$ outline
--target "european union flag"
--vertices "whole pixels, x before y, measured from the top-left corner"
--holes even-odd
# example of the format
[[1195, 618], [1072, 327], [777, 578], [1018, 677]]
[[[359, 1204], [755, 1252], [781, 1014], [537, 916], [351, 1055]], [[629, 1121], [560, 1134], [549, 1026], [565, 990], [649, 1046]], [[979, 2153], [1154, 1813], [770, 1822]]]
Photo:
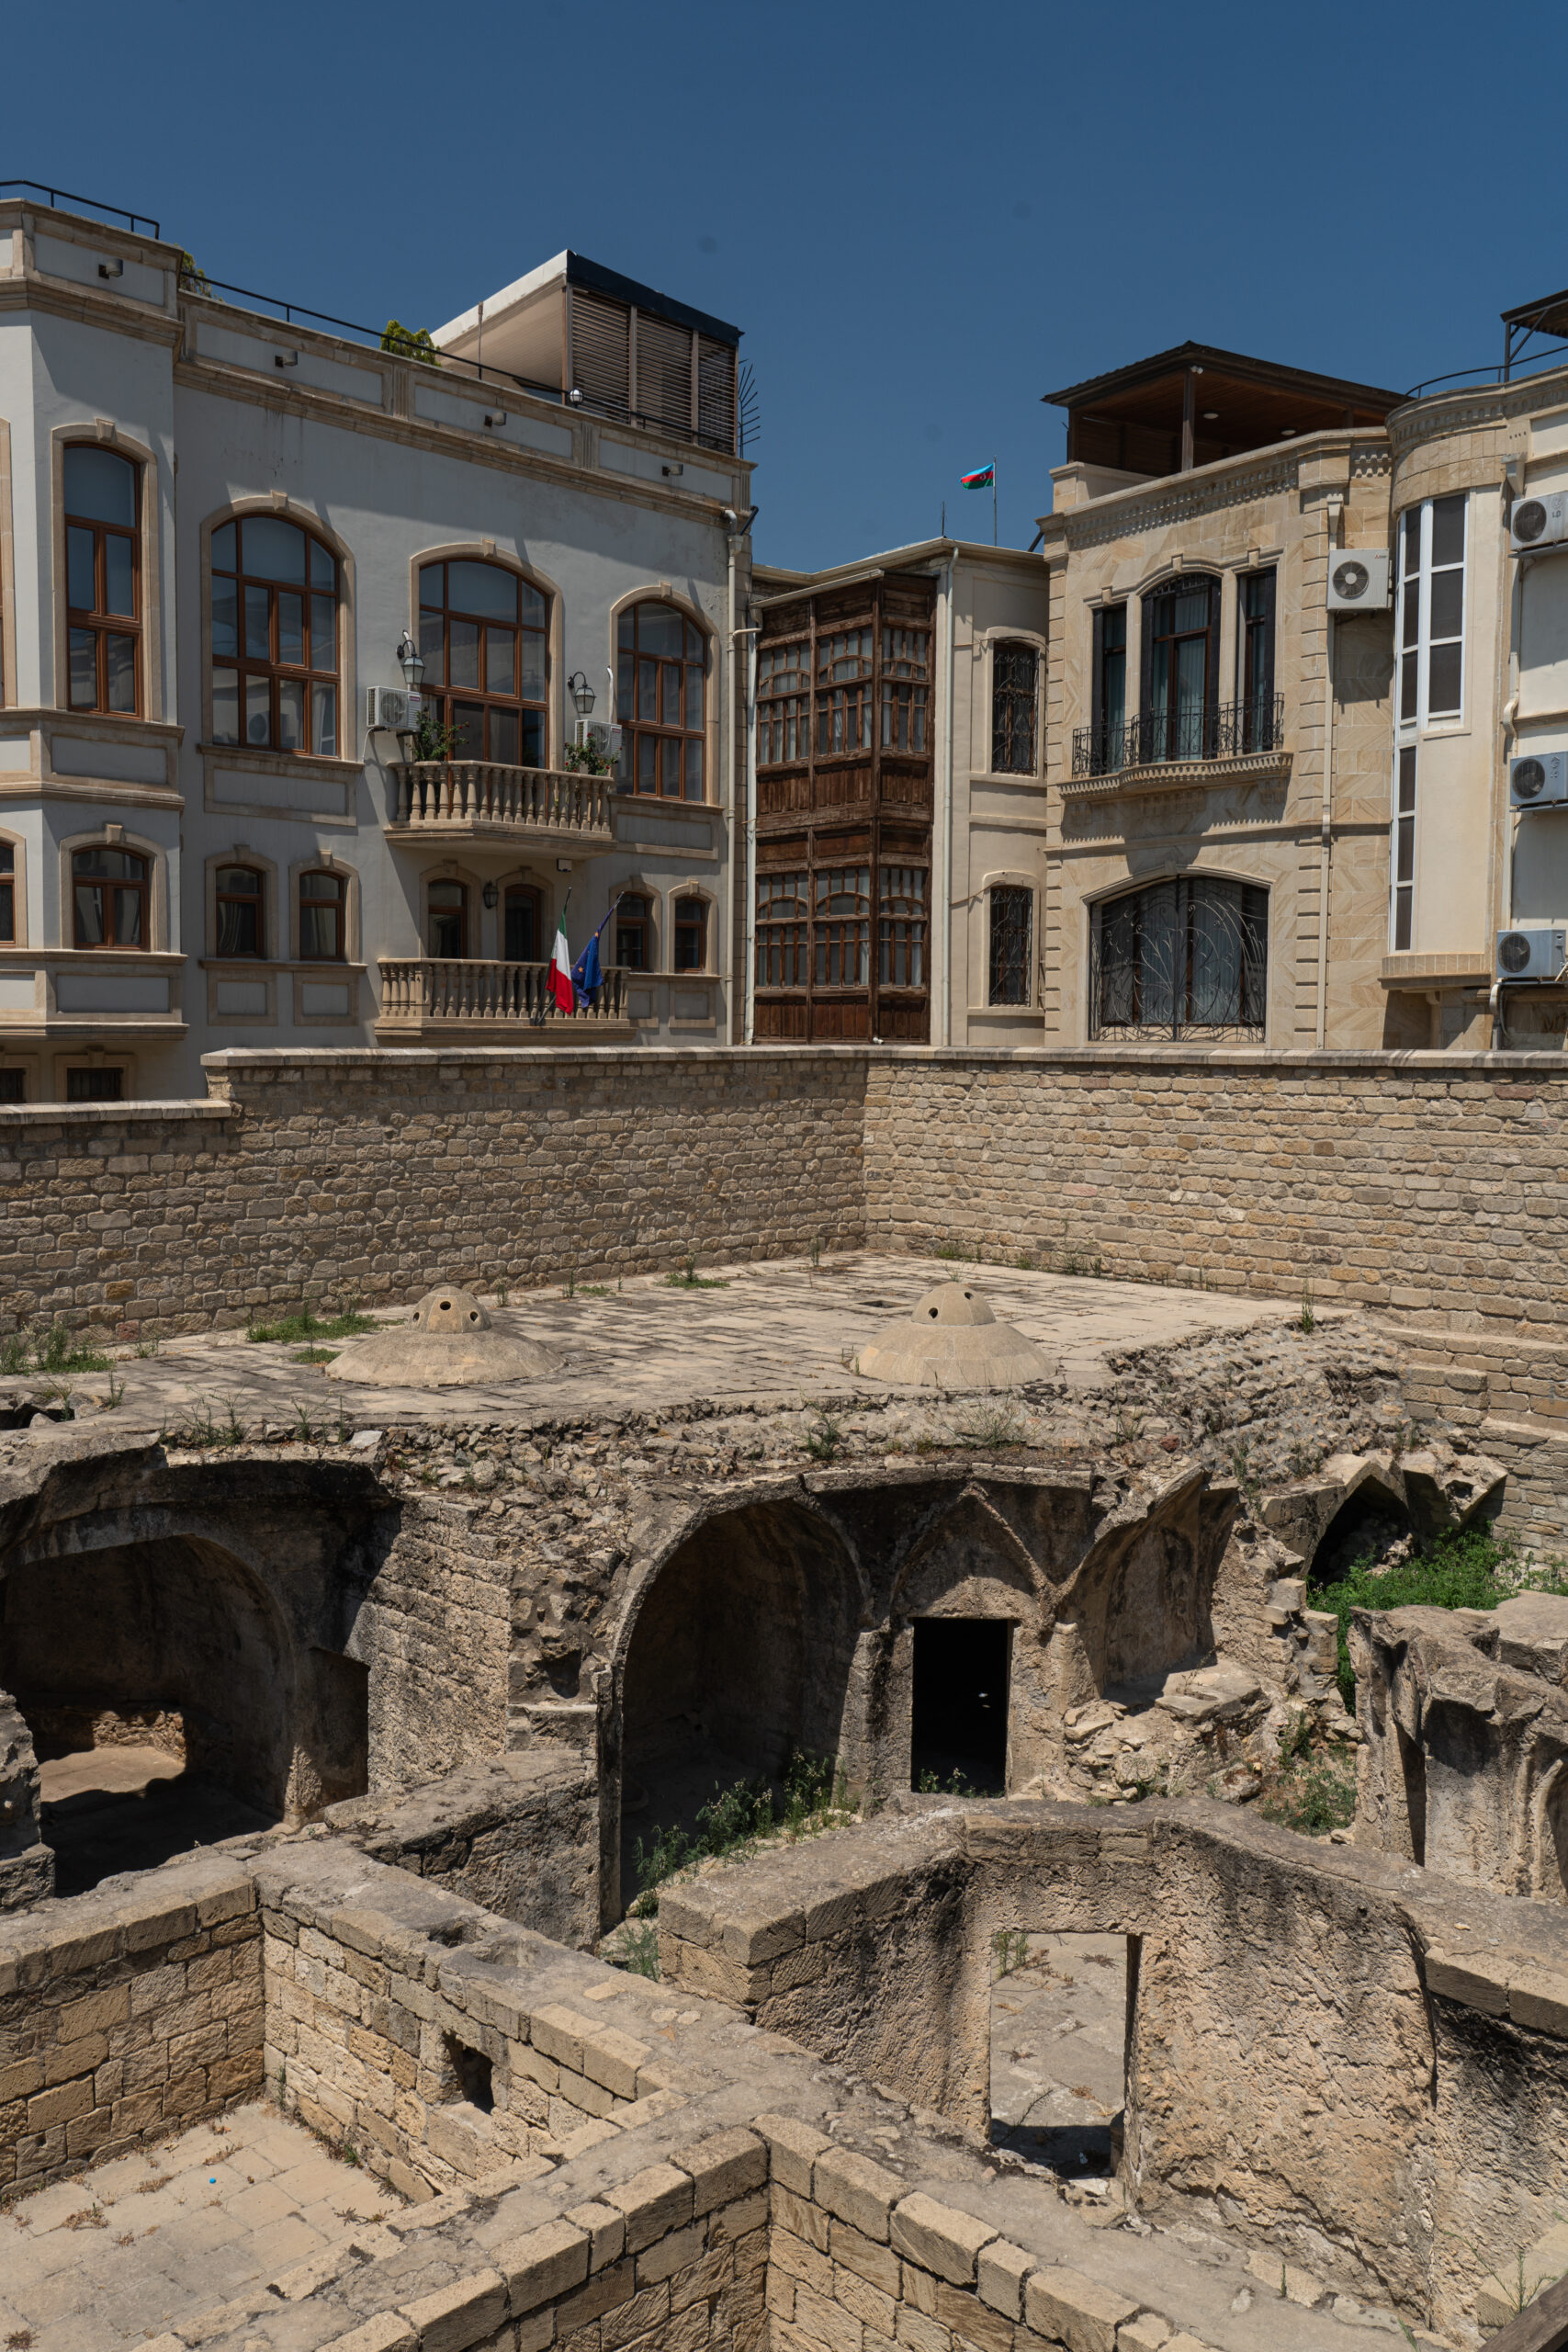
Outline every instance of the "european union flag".
[[572, 980], [580, 1010], [592, 1006], [604, 984], [599, 945], [599, 934], [596, 931], [592, 935], [572, 968]]

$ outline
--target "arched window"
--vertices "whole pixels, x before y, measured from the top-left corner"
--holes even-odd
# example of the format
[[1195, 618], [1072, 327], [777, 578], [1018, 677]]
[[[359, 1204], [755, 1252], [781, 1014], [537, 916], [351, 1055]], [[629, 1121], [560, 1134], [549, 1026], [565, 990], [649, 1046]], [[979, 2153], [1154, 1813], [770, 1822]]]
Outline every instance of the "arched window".
[[993, 649], [992, 773], [1033, 775], [1036, 772], [1036, 721], [1038, 660], [1036, 649], [1025, 643], [999, 642]]
[[454, 879], [434, 879], [427, 885], [429, 955], [436, 960], [465, 959], [468, 954], [468, 892], [466, 885]]
[[629, 970], [642, 972], [652, 968], [651, 942], [651, 907], [648, 896], [637, 893], [624, 893], [618, 901], [615, 921], [615, 964]]
[[299, 956], [301, 960], [344, 960], [345, 952], [345, 915], [346, 886], [343, 876], [321, 871], [307, 871], [299, 879]]
[[676, 899], [673, 912], [673, 969], [677, 972], [698, 972], [706, 968], [706, 937], [707, 902], [700, 898]]
[[1181, 1037], [1201, 1035], [1216, 1041], [1241, 1036], [1261, 1040], [1265, 1030], [1269, 892], [1262, 888], [1212, 876], [1178, 876], [1119, 896], [1094, 908], [1091, 931], [1090, 1027], [1094, 1038]]
[[618, 773], [623, 786], [640, 793], [700, 801], [705, 796], [705, 643], [702, 631], [675, 606], [649, 600], [622, 612], [618, 624], [617, 715], [625, 734]]
[[141, 467], [102, 446], [73, 445], [62, 453], [67, 574], [69, 702], [73, 709], [136, 713], [140, 707], [140, 569], [138, 536]]
[[331, 550], [296, 524], [278, 514], [253, 514], [222, 525], [211, 536], [212, 739], [216, 744], [244, 744], [256, 750], [336, 756], [338, 750], [338, 627], [339, 566]]
[[542, 960], [542, 901], [540, 890], [530, 885], [509, 885], [504, 895], [503, 922], [504, 960], [527, 963]]
[[264, 877], [260, 871], [241, 865], [219, 866], [216, 876], [216, 902], [217, 919], [215, 953], [218, 956], [256, 959], [263, 956]]
[[442, 723], [454, 731], [454, 757], [537, 768], [547, 763], [547, 605], [541, 593], [507, 568], [474, 560], [423, 565], [420, 574], [420, 650], [426, 665], [422, 690], [436, 703]]
[[79, 948], [146, 949], [149, 944], [149, 868], [146, 857], [113, 847], [91, 847], [73, 852], [73, 944]]
[[1032, 997], [1032, 940], [1033, 892], [1026, 887], [998, 885], [989, 890], [989, 978], [987, 1001], [993, 1005], [1028, 1005]]

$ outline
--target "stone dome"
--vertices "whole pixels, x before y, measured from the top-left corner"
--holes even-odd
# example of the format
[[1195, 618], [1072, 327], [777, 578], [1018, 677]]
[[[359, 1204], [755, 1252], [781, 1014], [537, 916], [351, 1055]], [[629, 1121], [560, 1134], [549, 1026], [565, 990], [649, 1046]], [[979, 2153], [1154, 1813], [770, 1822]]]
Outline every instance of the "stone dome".
[[412, 1324], [394, 1326], [346, 1344], [325, 1370], [328, 1377], [351, 1383], [417, 1389], [451, 1385], [489, 1385], [546, 1376], [558, 1369], [558, 1358], [538, 1342], [497, 1331], [489, 1312], [470, 1292], [440, 1281], [419, 1300]]
[[1052, 1376], [1053, 1367], [1042, 1350], [1007, 1323], [998, 1321], [986, 1295], [966, 1283], [948, 1281], [925, 1293], [908, 1317], [886, 1326], [859, 1354], [859, 1371], [865, 1376], [899, 1385], [930, 1385], [956, 1393], [1012, 1387]]

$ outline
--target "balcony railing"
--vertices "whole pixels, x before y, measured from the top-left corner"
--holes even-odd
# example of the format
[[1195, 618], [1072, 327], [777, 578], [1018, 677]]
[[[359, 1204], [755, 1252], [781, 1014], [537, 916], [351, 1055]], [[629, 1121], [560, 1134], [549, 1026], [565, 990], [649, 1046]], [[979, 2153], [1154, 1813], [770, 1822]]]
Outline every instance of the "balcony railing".
[[1142, 715], [1118, 728], [1090, 727], [1075, 729], [1072, 773], [1074, 779], [1114, 775], [1125, 770], [1169, 763], [1207, 762], [1278, 752], [1283, 744], [1283, 695], [1260, 700], [1238, 702], [1185, 713]]
[[445, 1024], [493, 1024], [498, 1027], [571, 1025], [584, 1027], [625, 1022], [626, 973], [620, 967], [607, 970], [596, 1004], [569, 1015], [553, 1009], [547, 985], [549, 965], [468, 959], [379, 959], [381, 999], [378, 1027], [419, 1029]]
[[412, 831], [502, 831], [575, 838], [597, 847], [609, 847], [615, 838], [610, 800], [615, 778], [576, 771], [542, 771], [474, 760], [435, 761], [394, 764], [399, 797], [394, 829]]

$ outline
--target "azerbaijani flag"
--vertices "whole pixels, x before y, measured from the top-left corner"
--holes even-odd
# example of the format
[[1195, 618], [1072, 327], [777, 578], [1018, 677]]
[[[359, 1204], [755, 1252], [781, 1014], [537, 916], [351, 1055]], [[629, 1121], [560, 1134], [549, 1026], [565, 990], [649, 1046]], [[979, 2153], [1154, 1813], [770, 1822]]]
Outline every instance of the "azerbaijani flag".
[[961, 486], [969, 489], [993, 485], [994, 478], [994, 460], [982, 468], [961, 477]]
[[570, 1014], [576, 1010], [576, 1000], [571, 975], [568, 944], [563, 921], [557, 932], [547, 983], [548, 992], [556, 1009], [562, 1013]]

